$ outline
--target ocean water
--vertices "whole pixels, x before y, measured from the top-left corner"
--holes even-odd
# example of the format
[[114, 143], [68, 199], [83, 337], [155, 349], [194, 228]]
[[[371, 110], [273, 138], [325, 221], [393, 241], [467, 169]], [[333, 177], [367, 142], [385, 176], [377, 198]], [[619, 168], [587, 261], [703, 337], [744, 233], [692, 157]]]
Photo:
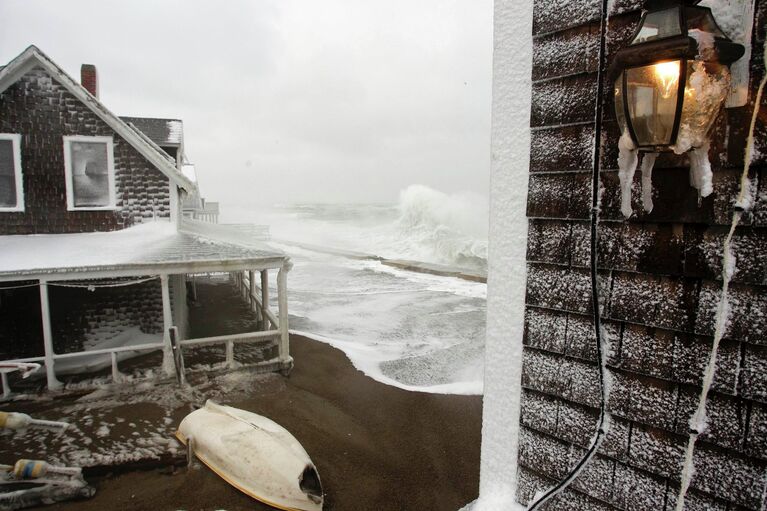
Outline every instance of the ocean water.
[[[290, 327], [342, 349], [357, 368], [379, 381], [410, 390], [444, 393], [481, 394], [482, 387], [486, 300], [486, 284], [450, 277], [418, 273], [393, 268], [373, 259], [359, 258], [359, 254], [440, 264], [479, 273], [486, 271], [487, 249], [487, 204], [484, 198], [466, 194], [449, 195], [417, 184], [403, 190], [396, 204], [294, 204], [278, 205], [268, 210], [233, 209], [224, 212], [226, 222], [251, 222], [270, 225], [273, 245], [291, 255], [295, 267], [288, 275]], [[330, 249], [340, 253], [328, 254], [319, 249]], [[339, 255], [346, 252], [355, 257]]]

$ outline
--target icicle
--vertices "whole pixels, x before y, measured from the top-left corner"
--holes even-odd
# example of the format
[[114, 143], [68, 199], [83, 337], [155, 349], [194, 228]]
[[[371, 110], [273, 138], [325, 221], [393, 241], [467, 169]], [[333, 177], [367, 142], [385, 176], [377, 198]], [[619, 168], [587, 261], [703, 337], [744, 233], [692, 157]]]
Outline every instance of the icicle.
[[618, 160], [621, 191], [621, 211], [626, 218], [630, 217], [632, 213], [631, 200], [631, 189], [634, 175], [638, 161], [638, 155], [634, 144], [628, 132], [624, 132], [619, 141], [619, 156]]
[[693, 148], [690, 152], [690, 184], [699, 191], [700, 197], [706, 197], [712, 193], [713, 189], [713, 175], [708, 155], [710, 144], [707, 139], [704, 144], [698, 147]]
[[646, 153], [643, 158], [641, 167], [642, 175], [641, 179], [642, 187], [642, 204], [645, 212], [649, 213], [653, 210], [652, 189], [652, 172], [658, 153]]

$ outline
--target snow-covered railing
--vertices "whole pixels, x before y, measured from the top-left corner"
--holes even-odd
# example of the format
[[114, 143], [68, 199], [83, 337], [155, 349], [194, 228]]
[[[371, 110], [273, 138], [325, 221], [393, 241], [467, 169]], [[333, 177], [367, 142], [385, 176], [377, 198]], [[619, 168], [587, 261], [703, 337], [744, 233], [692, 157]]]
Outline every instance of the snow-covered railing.
[[279, 329], [280, 321], [269, 308], [269, 294], [268, 273], [267, 269], [260, 272], [260, 286], [256, 285], [255, 271], [243, 272], [236, 272], [233, 276], [235, 283], [241, 294], [243, 299], [249, 302], [252, 311], [257, 312], [259, 323], [260, 321], [265, 329], [267, 320], [273, 328]]
[[234, 363], [234, 343], [244, 343], [263, 340], [278, 339], [281, 335], [279, 330], [270, 330], [268, 331], [254, 332], [248, 333], [217, 336], [204, 338], [183, 340], [179, 341], [180, 346], [185, 347], [197, 347], [214, 345], [224, 343], [226, 350], [226, 363], [228, 367], [232, 367]]
[[[226, 367], [234, 367], [234, 343], [244, 343], [279, 339], [281, 334], [280, 330], [276, 328], [272, 330], [260, 331], [209, 337], [179, 340], [179, 344], [183, 347], [193, 348], [220, 344], [224, 344], [226, 349]], [[53, 361], [83, 357], [89, 357], [103, 355], [110, 355], [110, 360], [112, 380], [118, 383], [121, 379], [121, 374], [118, 365], [118, 353], [162, 350], [166, 347], [163, 341], [156, 343], [149, 343], [58, 354], [53, 355]], [[45, 363], [45, 356], [40, 356], [5, 361], [1, 363]], [[3, 388], [3, 398], [9, 397], [12, 393], [6, 372], [0, 372], [0, 378]], [[269, 360], [253, 365], [275, 364], [279, 362], [279, 356], [273, 360]], [[269, 311], [269, 315], [275, 321], [274, 315]]]
[[[120, 373], [118, 367], [118, 353], [131, 352], [162, 350], [165, 345], [162, 341], [157, 343], [149, 343], [90, 350], [58, 354], [52, 354], [53, 361], [83, 357], [89, 357], [101, 355], [110, 355], [112, 377], [114, 381], [120, 381]], [[46, 357], [43, 356], [1, 361], [4, 363], [45, 363]], [[6, 373], [0, 373], [0, 378], [3, 388], [3, 397], [9, 397], [12, 393]]]
[[[178, 340], [178, 347], [192, 347], [222, 343], [226, 349], [226, 362], [228, 367], [234, 367], [234, 343], [255, 342], [270, 339], [277, 339], [278, 357], [247, 366], [252, 367], [269, 367], [287, 374], [292, 368], [293, 362], [289, 352], [289, 333], [287, 305], [287, 273], [293, 266], [286, 257], [277, 268], [271, 267], [277, 271], [277, 298], [278, 310], [276, 315], [270, 310], [269, 269], [241, 270], [230, 273], [259, 321], [259, 331], [194, 339]], [[160, 279], [163, 308], [163, 338], [157, 342], [109, 347], [68, 353], [54, 353], [48, 294], [48, 285], [64, 285], [40, 279], [38, 283], [24, 286], [39, 286], [43, 329], [43, 346], [45, 354], [41, 356], [8, 360], [0, 363], [40, 363], [44, 366], [48, 389], [55, 390], [63, 386], [56, 376], [56, 361], [86, 357], [109, 355], [113, 381], [121, 381], [121, 375], [118, 365], [120, 353], [163, 350], [163, 370], [169, 377], [173, 372], [173, 365], [170, 332], [174, 328], [168, 274], [162, 273], [155, 277]], [[0, 370], [0, 382], [3, 386], [3, 398], [12, 394], [7, 375]], [[99, 288], [129, 285], [148, 280], [145, 278], [139, 281], [122, 282], [109, 284], [98, 284]], [[65, 285], [87, 288], [98, 287], [92, 283]], [[257, 284], [256, 270], [260, 273], [260, 288]], [[186, 275], [195, 275], [187, 270]], [[100, 367], [108, 367], [107, 363]]]

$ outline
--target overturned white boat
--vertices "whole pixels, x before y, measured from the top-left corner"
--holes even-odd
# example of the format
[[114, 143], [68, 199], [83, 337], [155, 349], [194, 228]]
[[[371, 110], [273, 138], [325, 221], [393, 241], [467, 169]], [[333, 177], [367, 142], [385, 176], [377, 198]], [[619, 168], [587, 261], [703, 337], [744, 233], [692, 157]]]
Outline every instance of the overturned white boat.
[[230, 484], [252, 497], [274, 507], [289, 511], [322, 511], [323, 495], [319, 476], [313, 463], [299, 442], [284, 428], [268, 418], [243, 410], [207, 401], [204, 407], [194, 411], [183, 419], [176, 434], [179, 440], [190, 448], [199, 459]]

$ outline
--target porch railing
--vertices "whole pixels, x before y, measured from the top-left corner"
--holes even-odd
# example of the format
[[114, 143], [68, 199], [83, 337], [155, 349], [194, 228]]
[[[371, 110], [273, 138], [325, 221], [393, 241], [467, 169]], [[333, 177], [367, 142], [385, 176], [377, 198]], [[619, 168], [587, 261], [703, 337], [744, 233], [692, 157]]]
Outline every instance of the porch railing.
[[[286, 274], [290, 267], [284, 266], [278, 270], [278, 316], [269, 309], [269, 279], [267, 270], [260, 270], [260, 286], [256, 285], [255, 271], [240, 271], [232, 274], [235, 284], [259, 318], [260, 331], [192, 339], [182, 339], [177, 342], [182, 347], [197, 347], [221, 344], [225, 346], [225, 360], [227, 367], [234, 367], [234, 344], [255, 342], [272, 339], [277, 341], [278, 356], [264, 361], [245, 365], [249, 367], [273, 367], [286, 374], [292, 367], [292, 359], [289, 354], [288, 335], [287, 292]], [[56, 378], [54, 366], [56, 360], [103, 355], [110, 355], [112, 381], [119, 382], [122, 375], [119, 370], [118, 353], [163, 350], [163, 367], [167, 375], [171, 376], [173, 364], [170, 340], [170, 329], [175, 327], [171, 326], [164, 334], [162, 340], [158, 342], [57, 354], [53, 352], [52, 345], [46, 349], [46, 355], [2, 361], [11, 363], [34, 362], [52, 366], [46, 367], [47, 383], [50, 389], [59, 388], [61, 384]], [[7, 399], [12, 394], [7, 373], [0, 372], [0, 381], [3, 387], [3, 397]], [[167, 316], [170, 310], [167, 286], [167, 277], [162, 276], [164, 311]]]

